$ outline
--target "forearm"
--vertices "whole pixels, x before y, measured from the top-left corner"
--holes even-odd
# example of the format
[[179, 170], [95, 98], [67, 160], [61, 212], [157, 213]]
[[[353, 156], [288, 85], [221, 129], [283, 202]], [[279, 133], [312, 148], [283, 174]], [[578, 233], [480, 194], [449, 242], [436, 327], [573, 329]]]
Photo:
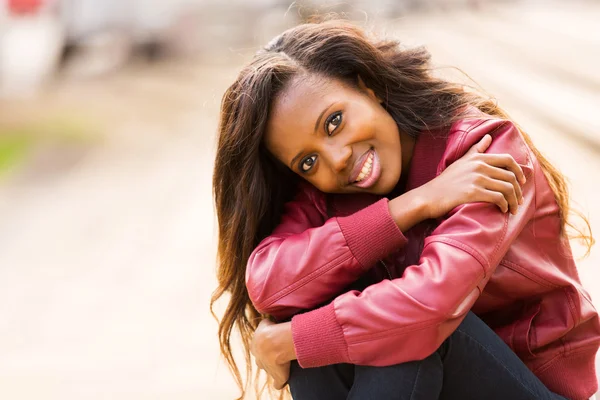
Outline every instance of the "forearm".
[[429, 210], [430, 208], [422, 188], [417, 188], [392, 199], [388, 203], [391, 216], [397, 225], [400, 231], [405, 232], [420, 222], [425, 220], [431, 218]]
[[336, 221], [332, 218], [322, 226], [308, 229], [301, 233], [284, 236], [272, 236], [263, 241], [251, 255], [247, 264], [246, 286], [250, 297], [256, 309], [263, 313], [269, 314], [282, 321], [301, 310], [313, 308], [336, 295], [346, 286], [357, 279], [364, 273], [365, 269], [353, 256]]
[[329, 300], [341, 292], [346, 286], [355, 281], [380, 259], [405, 245], [406, 239], [390, 214], [387, 200], [382, 200], [348, 216], [330, 219], [323, 226], [308, 229], [300, 233], [276, 236], [265, 239], [253, 253], [248, 262], [246, 283], [251, 300], [259, 311], [270, 314], [280, 321], [302, 310], [310, 309]]

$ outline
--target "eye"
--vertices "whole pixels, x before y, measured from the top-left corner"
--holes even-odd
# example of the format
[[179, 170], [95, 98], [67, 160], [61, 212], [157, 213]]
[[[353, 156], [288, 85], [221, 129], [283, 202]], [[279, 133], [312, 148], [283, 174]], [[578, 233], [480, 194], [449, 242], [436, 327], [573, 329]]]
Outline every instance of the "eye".
[[328, 135], [332, 135], [340, 124], [341, 124], [342, 120], [342, 113], [340, 112], [335, 112], [329, 116], [325, 122], [325, 129], [328, 134]]
[[301, 162], [300, 167], [301, 172], [307, 172], [312, 168], [316, 161], [317, 157], [316, 155], [313, 155], [306, 158]]

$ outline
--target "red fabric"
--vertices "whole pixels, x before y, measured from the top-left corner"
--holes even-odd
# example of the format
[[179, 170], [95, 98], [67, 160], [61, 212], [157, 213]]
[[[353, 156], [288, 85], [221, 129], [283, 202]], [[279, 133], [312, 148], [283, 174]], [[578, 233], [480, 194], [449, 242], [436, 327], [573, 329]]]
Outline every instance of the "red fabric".
[[337, 218], [338, 223], [346, 241], [355, 258], [364, 266], [367, 268], [396, 249], [403, 247], [406, 243], [406, 239], [400, 231], [390, 214], [387, 199], [382, 199], [371, 206], [355, 213], [349, 216]]
[[[376, 202], [366, 208], [351, 196], [337, 196], [331, 210], [356, 210], [347, 217], [326, 219], [324, 195], [306, 185], [289, 208], [273, 236], [264, 240], [248, 262], [247, 280], [250, 297], [259, 310], [286, 317], [315, 307], [338, 295], [328, 306], [294, 316], [292, 320], [294, 343], [299, 362], [304, 368], [343, 362], [376, 366], [391, 365], [428, 357], [454, 331], [469, 310], [480, 316], [549, 388], [570, 399], [586, 399], [597, 390], [594, 360], [600, 341], [600, 325], [597, 313], [579, 280], [568, 241], [560, 236], [559, 208], [539, 164], [513, 123], [483, 115], [459, 121], [442, 137], [423, 133], [417, 141], [408, 180], [407, 191], [432, 179], [488, 133], [494, 138], [488, 152], [511, 154], [523, 168], [528, 182], [523, 187], [524, 202], [516, 215], [504, 214], [493, 204], [479, 203], [460, 205], [441, 221], [424, 223], [412, 229], [425, 237], [407, 231], [408, 247], [405, 236], [389, 228], [389, 209]], [[382, 280], [359, 291], [343, 292], [349, 284], [377, 269], [374, 257], [385, 257], [384, 251], [395, 252], [399, 261], [390, 266], [394, 280]]]
[[[328, 365], [340, 363], [350, 363], [351, 361], [348, 355], [347, 346], [341, 326], [337, 322], [335, 316], [335, 311], [332, 303], [315, 311], [310, 320], [296, 319], [292, 320], [294, 336], [294, 342], [298, 337], [302, 342], [294, 343], [296, 350], [302, 353], [297, 353], [298, 359], [309, 359], [313, 360], [320, 365]], [[319, 324], [319, 328], [315, 330], [314, 323], [317, 320]], [[309, 343], [310, 346], [303, 345], [303, 342]]]
[[307, 184], [294, 200], [286, 205], [286, 210], [281, 222], [272, 235], [263, 240], [253, 252], [247, 264], [246, 281], [249, 294], [256, 309], [279, 320], [283, 320], [302, 310], [311, 309], [333, 298], [358, 279], [382, 256], [406, 245], [406, 239], [392, 220], [385, 198], [347, 217], [327, 218], [323, 195]]

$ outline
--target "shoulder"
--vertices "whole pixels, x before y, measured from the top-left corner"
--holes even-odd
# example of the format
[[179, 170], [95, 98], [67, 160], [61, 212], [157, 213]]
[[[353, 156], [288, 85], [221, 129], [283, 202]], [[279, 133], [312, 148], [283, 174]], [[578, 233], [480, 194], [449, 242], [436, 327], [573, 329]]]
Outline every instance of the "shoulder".
[[479, 113], [459, 120], [453, 123], [448, 133], [445, 152], [441, 163], [446, 166], [458, 159], [468, 151], [471, 147], [488, 134], [492, 136], [492, 143], [486, 152], [491, 153], [506, 154], [510, 154], [519, 164], [529, 166], [531, 165], [531, 152], [523, 136], [518, 127], [513, 121], [493, 116], [480, 112]]
[[308, 182], [304, 181], [299, 181], [296, 188], [296, 193], [293, 200], [286, 204], [286, 208], [309, 207], [316, 209], [322, 216], [327, 216], [327, 204], [326, 195]]
[[277, 225], [272, 231], [271, 236], [284, 235], [300, 233], [309, 228], [321, 226], [327, 220], [326, 205], [324, 194], [308, 183], [302, 182], [296, 184], [294, 196], [291, 200], [285, 203], [284, 208]]

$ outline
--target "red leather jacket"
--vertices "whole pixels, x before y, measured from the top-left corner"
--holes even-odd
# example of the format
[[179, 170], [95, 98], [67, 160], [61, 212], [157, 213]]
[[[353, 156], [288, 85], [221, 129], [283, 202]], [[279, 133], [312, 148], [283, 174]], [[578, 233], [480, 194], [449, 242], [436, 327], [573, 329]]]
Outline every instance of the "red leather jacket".
[[539, 163], [512, 122], [482, 115], [457, 121], [444, 135], [421, 134], [415, 146], [407, 186], [409, 190], [431, 180], [488, 133], [494, 138], [488, 152], [511, 154], [522, 167], [527, 179], [523, 187], [524, 202], [516, 215], [501, 212], [494, 204], [474, 203], [459, 206], [441, 220], [422, 222], [403, 235], [392, 220], [386, 199], [368, 195], [326, 195], [307, 184], [302, 184], [296, 198], [288, 204], [279, 226], [255, 250], [248, 261], [246, 277], [249, 294], [256, 308], [281, 320], [291, 317], [294, 343], [299, 363], [304, 367], [343, 363], [382, 366], [426, 358], [456, 329], [469, 310], [481, 317], [516, 353], [550, 390], [572, 399], [586, 399], [598, 390], [594, 361], [600, 342], [600, 325], [597, 313], [588, 294], [581, 285], [568, 241], [560, 233], [559, 209]]

